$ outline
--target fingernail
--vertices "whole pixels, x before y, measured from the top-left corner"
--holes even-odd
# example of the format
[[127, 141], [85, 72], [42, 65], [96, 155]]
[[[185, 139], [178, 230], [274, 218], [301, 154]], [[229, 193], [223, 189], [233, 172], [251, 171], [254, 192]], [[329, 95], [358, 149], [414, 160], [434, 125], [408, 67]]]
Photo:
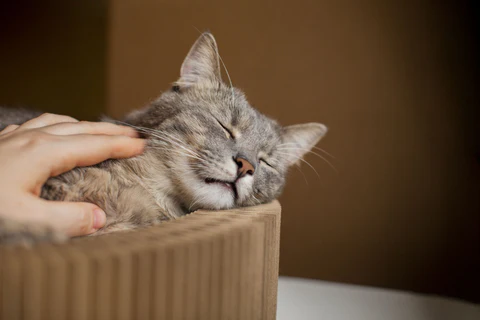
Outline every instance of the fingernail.
[[98, 208], [94, 210], [94, 223], [93, 228], [95, 229], [99, 229], [105, 225], [106, 221], [106, 215], [105, 213], [102, 209]]
[[130, 129], [130, 131], [131, 137], [135, 138], [139, 138], [140, 136], [140, 134], [134, 129]]
[[142, 153], [144, 150], [146, 146], [147, 142], [147, 140], [145, 139], [139, 138], [134, 139], [137, 140], [139, 142], [141, 142], [140, 149], [137, 151], [140, 153]]

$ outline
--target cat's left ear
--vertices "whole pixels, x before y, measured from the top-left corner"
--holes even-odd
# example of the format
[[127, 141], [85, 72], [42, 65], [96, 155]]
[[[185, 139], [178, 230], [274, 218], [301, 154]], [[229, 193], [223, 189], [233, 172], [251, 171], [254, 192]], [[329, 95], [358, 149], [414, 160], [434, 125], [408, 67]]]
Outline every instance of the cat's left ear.
[[318, 123], [309, 123], [305, 124], [293, 125], [284, 127], [282, 146], [282, 157], [287, 161], [288, 165], [291, 165], [298, 162], [303, 156], [313, 148], [326, 133], [328, 129], [325, 125]]
[[176, 83], [177, 86], [184, 87], [188, 87], [203, 82], [221, 82], [221, 71], [219, 59], [218, 48], [214, 37], [210, 32], [205, 32], [197, 40], [190, 50], [181, 67], [180, 78]]

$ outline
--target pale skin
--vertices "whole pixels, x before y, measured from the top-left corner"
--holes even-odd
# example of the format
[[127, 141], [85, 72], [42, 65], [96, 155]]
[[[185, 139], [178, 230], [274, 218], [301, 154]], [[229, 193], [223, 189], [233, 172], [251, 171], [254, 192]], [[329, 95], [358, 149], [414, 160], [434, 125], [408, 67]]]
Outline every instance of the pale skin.
[[76, 167], [93, 165], [111, 158], [115, 159], [133, 157], [143, 152], [145, 141], [137, 137], [137, 133], [131, 128], [108, 123], [79, 121], [71, 117], [52, 114], [44, 114], [21, 125], [10, 125], [0, 132], [0, 215], [20, 222], [43, 224], [58, 230], [72, 237], [94, 233], [106, 223], [106, 216], [102, 209], [91, 203], [50, 201], [39, 198], [42, 186], [48, 178], [59, 175]]

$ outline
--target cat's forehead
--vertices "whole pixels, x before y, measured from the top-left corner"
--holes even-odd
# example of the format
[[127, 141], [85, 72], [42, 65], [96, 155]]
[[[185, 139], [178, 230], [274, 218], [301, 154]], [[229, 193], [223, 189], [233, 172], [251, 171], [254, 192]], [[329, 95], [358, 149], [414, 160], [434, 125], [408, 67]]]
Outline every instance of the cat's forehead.
[[204, 90], [195, 92], [197, 95], [196, 100], [201, 103], [204, 109], [220, 120], [227, 122], [228, 125], [243, 131], [258, 129], [262, 131], [272, 131], [272, 133], [279, 134], [280, 130], [280, 126], [273, 120], [262, 114], [250, 105], [245, 95], [241, 90], [223, 85], [212, 90]]

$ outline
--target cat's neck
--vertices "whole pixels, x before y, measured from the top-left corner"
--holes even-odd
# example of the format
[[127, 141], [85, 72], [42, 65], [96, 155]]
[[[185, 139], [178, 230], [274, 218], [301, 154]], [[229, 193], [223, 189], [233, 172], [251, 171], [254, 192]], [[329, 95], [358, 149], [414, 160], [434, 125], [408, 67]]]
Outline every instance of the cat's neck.
[[132, 183], [143, 189], [151, 198], [161, 213], [171, 219], [175, 219], [187, 213], [178, 201], [175, 193], [176, 189], [169, 174], [169, 169], [165, 166], [164, 162], [152, 155], [148, 151], [136, 158], [128, 159], [119, 162], [123, 172], [129, 172], [128, 176]]

